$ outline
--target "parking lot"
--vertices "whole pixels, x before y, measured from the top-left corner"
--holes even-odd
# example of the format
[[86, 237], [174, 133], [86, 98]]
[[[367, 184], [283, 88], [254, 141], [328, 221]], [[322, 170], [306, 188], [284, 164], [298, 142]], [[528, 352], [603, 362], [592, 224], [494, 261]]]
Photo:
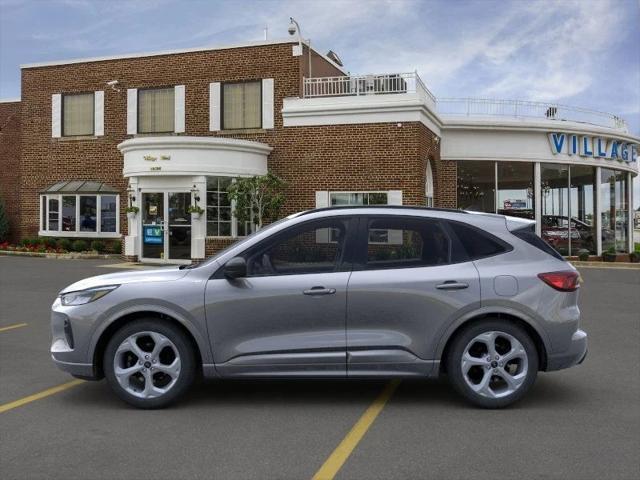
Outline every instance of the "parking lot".
[[[584, 268], [581, 301], [584, 328], [590, 335], [590, 352], [584, 364], [574, 369], [539, 375], [536, 385], [520, 403], [503, 411], [482, 411], [466, 405], [444, 382], [401, 381], [394, 392], [388, 381], [218, 381], [196, 385], [181, 403], [164, 411], [140, 411], [127, 406], [110, 393], [105, 382], [77, 382], [53, 366], [49, 354], [49, 308], [57, 292], [64, 286], [86, 276], [119, 271], [105, 266], [116, 261], [0, 257], [0, 477], [4, 479], [24, 478], [85, 479], [113, 478], [162, 479], [191, 478], [224, 479], [311, 479], [320, 471], [344, 479], [541, 478], [583, 479], [638, 479], [640, 470], [640, 270]], [[49, 389], [62, 385], [58, 392]]]

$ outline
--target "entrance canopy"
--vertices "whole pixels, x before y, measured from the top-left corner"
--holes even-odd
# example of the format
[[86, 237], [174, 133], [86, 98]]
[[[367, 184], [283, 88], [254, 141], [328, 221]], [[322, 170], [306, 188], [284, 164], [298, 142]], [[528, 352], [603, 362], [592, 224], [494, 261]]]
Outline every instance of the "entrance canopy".
[[67, 181], [62, 181], [54, 184], [44, 190], [41, 191], [42, 194], [50, 194], [54, 193], [59, 194], [71, 193], [78, 194], [95, 194], [99, 193], [106, 194], [111, 193], [115, 194], [120, 193], [118, 189], [100, 181], [86, 180], [71, 180]]

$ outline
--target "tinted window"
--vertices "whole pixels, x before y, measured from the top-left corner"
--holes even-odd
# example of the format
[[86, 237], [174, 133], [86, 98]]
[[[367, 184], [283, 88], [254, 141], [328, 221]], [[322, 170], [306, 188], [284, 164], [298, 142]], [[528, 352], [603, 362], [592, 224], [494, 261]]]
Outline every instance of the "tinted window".
[[535, 228], [532, 224], [532, 226], [519, 229], [512, 232], [513, 235], [548, 254], [552, 256], [561, 260], [565, 260], [564, 259], [561, 254], [552, 247], [535, 233]]
[[410, 268], [448, 264], [450, 257], [450, 240], [439, 223], [430, 220], [411, 218], [390, 217], [368, 219], [366, 226], [366, 253], [364, 257], [365, 268], [370, 269], [401, 268]]
[[281, 275], [300, 274], [323, 273], [336, 271], [341, 262], [346, 238], [348, 219], [341, 218], [315, 222], [299, 227], [295, 227], [287, 231], [265, 247], [259, 248], [248, 254], [247, 262], [249, 276]]
[[489, 234], [477, 228], [464, 224], [456, 222], [448, 222], [451, 228], [460, 242], [462, 246], [471, 260], [487, 257], [499, 254], [510, 250], [510, 246], [504, 242]]

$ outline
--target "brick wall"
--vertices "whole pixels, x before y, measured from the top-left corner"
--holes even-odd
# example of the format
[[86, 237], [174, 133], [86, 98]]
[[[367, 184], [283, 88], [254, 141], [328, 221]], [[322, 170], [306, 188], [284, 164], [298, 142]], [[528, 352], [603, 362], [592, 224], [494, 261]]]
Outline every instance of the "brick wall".
[[20, 201], [19, 190], [20, 168], [20, 147], [21, 125], [20, 112], [21, 106], [20, 102], [1, 102], [0, 107], [0, 195], [4, 202], [9, 222], [9, 241], [16, 241], [19, 229], [19, 205]]
[[[455, 201], [446, 185], [455, 167], [439, 161], [439, 146], [431, 132], [420, 123], [394, 123], [283, 128], [281, 112], [284, 97], [300, 95], [300, 80], [303, 74], [300, 58], [291, 56], [291, 43], [238, 48], [22, 69], [22, 175], [19, 184], [23, 212], [18, 229], [21, 236], [37, 234], [39, 217], [38, 192], [57, 181], [75, 179], [99, 180], [121, 189], [121, 233], [126, 234], [127, 223], [125, 214], [127, 181], [122, 176], [123, 158], [116, 146], [132, 136], [126, 134], [126, 89], [179, 85], [186, 86], [185, 111], [186, 132], [180, 135], [203, 136], [215, 135], [263, 142], [273, 147], [268, 167], [287, 182], [285, 214], [314, 207], [316, 190], [403, 190], [403, 204], [424, 205], [426, 160], [432, 157], [436, 187], [436, 206], [448, 206]], [[209, 132], [209, 83], [273, 77], [275, 88], [275, 129], [266, 130]], [[51, 138], [51, 94], [105, 90], [105, 136], [96, 138], [84, 139]], [[227, 239], [207, 239], [206, 254], [211, 253], [230, 243]], [[120, 93], [108, 88], [105, 83], [117, 79]], [[326, 69], [330, 73], [340, 73], [328, 63]]]

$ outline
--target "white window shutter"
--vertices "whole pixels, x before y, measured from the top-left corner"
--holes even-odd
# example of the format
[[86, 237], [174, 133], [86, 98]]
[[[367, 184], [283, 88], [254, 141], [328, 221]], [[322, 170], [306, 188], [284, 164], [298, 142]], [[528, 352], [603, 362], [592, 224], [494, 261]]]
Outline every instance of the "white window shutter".
[[315, 194], [316, 199], [315, 208], [321, 208], [328, 207], [329, 205], [329, 192], [327, 191], [316, 191]]
[[274, 78], [262, 79], [262, 129], [274, 129]]
[[175, 133], [181, 133], [185, 132], [185, 85], [178, 85], [174, 87], [174, 103], [175, 107], [174, 128]]
[[94, 94], [94, 136], [104, 136], [104, 91], [95, 91]]
[[387, 192], [387, 204], [390, 205], [401, 205], [403, 204], [402, 195], [402, 190], [391, 190]]
[[52, 137], [57, 138], [61, 137], [62, 133], [61, 117], [62, 111], [62, 94], [52, 94], [52, 123], [51, 121], [52, 128]]
[[209, 131], [217, 131], [221, 130], [221, 90], [219, 82], [214, 82], [209, 84]]
[[133, 135], [137, 134], [137, 89], [127, 89], [127, 134]]

